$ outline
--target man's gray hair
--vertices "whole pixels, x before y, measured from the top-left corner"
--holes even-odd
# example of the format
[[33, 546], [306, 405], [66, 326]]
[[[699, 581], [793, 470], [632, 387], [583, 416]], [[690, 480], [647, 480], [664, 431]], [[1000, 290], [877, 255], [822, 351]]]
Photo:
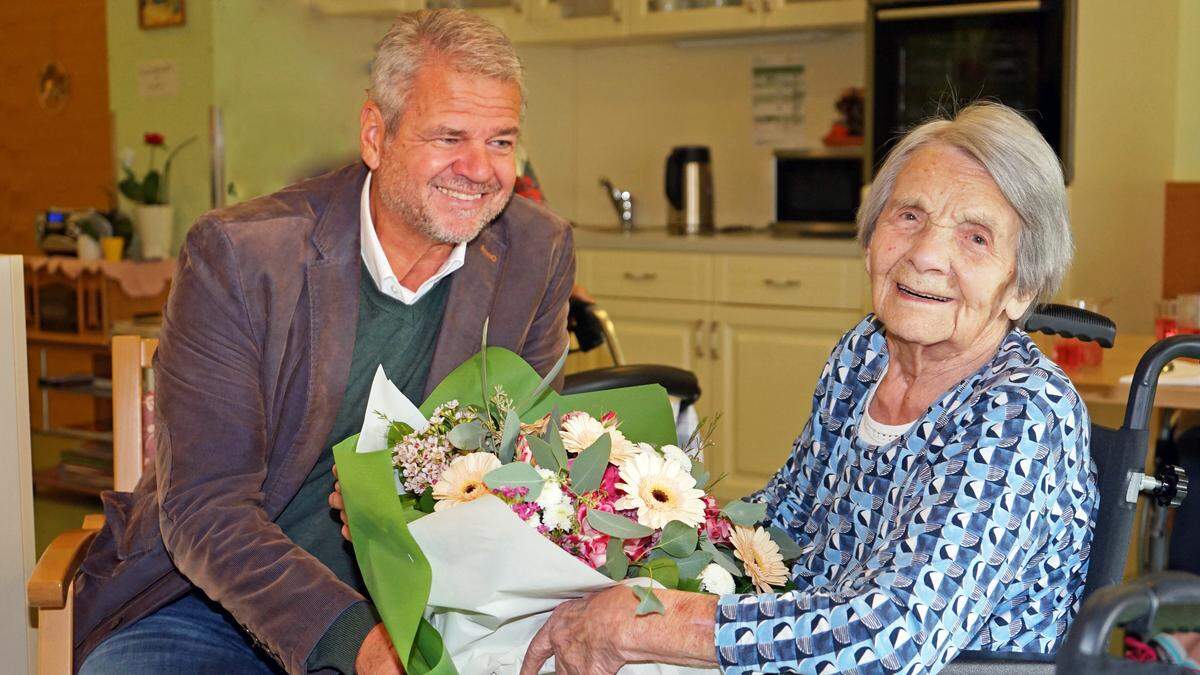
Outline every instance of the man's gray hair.
[[521, 62], [511, 42], [499, 28], [477, 15], [460, 9], [433, 9], [400, 14], [379, 43], [372, 69], [372, 85], [368, 94], [380, 108], [389, 130], [393, 129], [402, 114], [417, 73], [422, 66], [434, 62], [446, 64], [459, 73], [484, 77], [516, 83], [520, 89], [523, 110], [526, 93]]
[[888, 154], [857, 214], [859, 242], [864, 248], [868, 246], [879, 218], [891, 196], [898, 175], [918, 149], [933, 144], [944, 144], [966, 152], [988, 172], [1021, 220], [1016, 263], [1017, 290], [1020, 297], [1032, 297], [1035, 303], [1046, 302], [1059, 287], [1070, 265], [1073, 249], [1064, 178], [1057, 156], [1033, 124], [1017, 111], [1005, 105], [989, 102], [976, 102], [947, 117], [928, 121], [908, 132]]

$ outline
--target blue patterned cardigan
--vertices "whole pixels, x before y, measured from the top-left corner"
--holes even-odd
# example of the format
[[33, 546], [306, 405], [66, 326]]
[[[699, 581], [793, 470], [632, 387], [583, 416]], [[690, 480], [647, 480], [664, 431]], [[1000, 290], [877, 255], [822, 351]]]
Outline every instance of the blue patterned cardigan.
[[718, 657], [725, 673], [934, 673], [963, 649], [1053, 653], [1080, 604], [1098, 500], [1094, 466], [1088, 453], [1090, 426], [1086, 409], [1066, 375], [1019, 329], [1006, 335], [993, 359], [942, 397], [896, 441], [876, 448], [856, 437], [868, 393], [889, 360], [882, 327], [871, 314], [841, 339], [829, 358], [814, 393], [811, 417], [782, 469], [755, 498], [767, 502], [769, 523], [787, 530], [804, 551], [791, 570], [797, 590], [778, 594], [723, 596], [718, 605], [715, 635]]

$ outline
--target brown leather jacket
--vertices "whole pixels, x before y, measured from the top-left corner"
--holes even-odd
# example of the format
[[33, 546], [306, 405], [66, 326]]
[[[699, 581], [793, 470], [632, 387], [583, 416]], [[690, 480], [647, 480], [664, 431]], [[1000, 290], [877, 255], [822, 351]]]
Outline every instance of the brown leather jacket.
[[[262, 198], [206, 214], [191, 229], [181, 253], [155, 360], [158, 414], [158, 465], [144, 476], [134, 492], [104, 494], [105, 526], [92, 544], [76, 582], [75, 629], [76, 665], [105, 637], [197, 587], [228, 610], [256, 642], [291, 672], [303, 672], [308, 653], [342, 611], [362, 597], [285, 536], [274, 521], [298, 490], [324, 448], [346, 384], [354, 344], [360, 269], [359, 203], [366, 167], [354, 165]], [[478, 350], [484, 318], [490, 316], [489, 343], [512, 349], [545, 374], [565, 348], [568, 298], [574, 280], [574, 257], [569, 224], [522, 197], [514, 197], [508, 208], [469, 245], [464, 266], [450, 277], [451, 289], [428, 380], [429, 389]]]

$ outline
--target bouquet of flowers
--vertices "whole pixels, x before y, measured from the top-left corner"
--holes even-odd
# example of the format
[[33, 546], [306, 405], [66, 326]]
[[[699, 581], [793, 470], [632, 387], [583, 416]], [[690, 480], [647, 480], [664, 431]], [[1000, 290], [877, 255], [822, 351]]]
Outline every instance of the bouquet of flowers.
[[[554, 373], [541, 380], [517, 354], [488, 347], [449, 376], [417, 410], [378, 372], [362, 434], [338, 444], [335, 453], [360, 568], [408, 672], [475, 673], [517, 672], [529, 641], [559, 602], [623, 582], [639, 597], [638, 614], [663, 611], [654, 587], [720, 594], [787, 589], [790, 581], [785, 561], [799, 556], [799, 549], [782, 530], [759, 528], [766, 506], [739, 500], [721, 507], [707, 491], [713, 482], [699, 458], [710, 434], [702, 430], [683, 448], [674, 445], [674, 421], [665, 390], [655, 385], [562, 397], [548, 388]], [[622, 672], [679, 672], [687, 668], [631, 666]]]

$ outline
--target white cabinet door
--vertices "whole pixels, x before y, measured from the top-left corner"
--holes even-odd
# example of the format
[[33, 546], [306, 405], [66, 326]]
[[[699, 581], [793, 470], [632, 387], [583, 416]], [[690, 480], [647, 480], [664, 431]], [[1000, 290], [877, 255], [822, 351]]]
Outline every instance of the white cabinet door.
[[761, 488], [784, 462], [808, 419], [813, 388], [834, 345], [844, 332], [853, 327], [860, 317], [857, 311], [769, 309], [716, 305], [713, 315], [718, 337], [711, 360], [714, 407], [722, 413], [715, 451], [707, 463], [712, 475], [727, 475], [713, 490], [721, 500], [741, 497]]
[[753, 30], [763, 26], [762, 0], [633, 0], [633, 14], [631, 22], [631, 32], [635, 35], [670, 35], [679, 36]]
[[578, 42], [593, 39], [607, 39], [623, 37], [629, 33], [629, 0], [532, 0], [532, 21], [530, 42]]
[[864, 0], [765, 0], [764, 11], [764, 25], [768, 28], [815, 28], [862, 27], [866, 19], [866, 5]]

